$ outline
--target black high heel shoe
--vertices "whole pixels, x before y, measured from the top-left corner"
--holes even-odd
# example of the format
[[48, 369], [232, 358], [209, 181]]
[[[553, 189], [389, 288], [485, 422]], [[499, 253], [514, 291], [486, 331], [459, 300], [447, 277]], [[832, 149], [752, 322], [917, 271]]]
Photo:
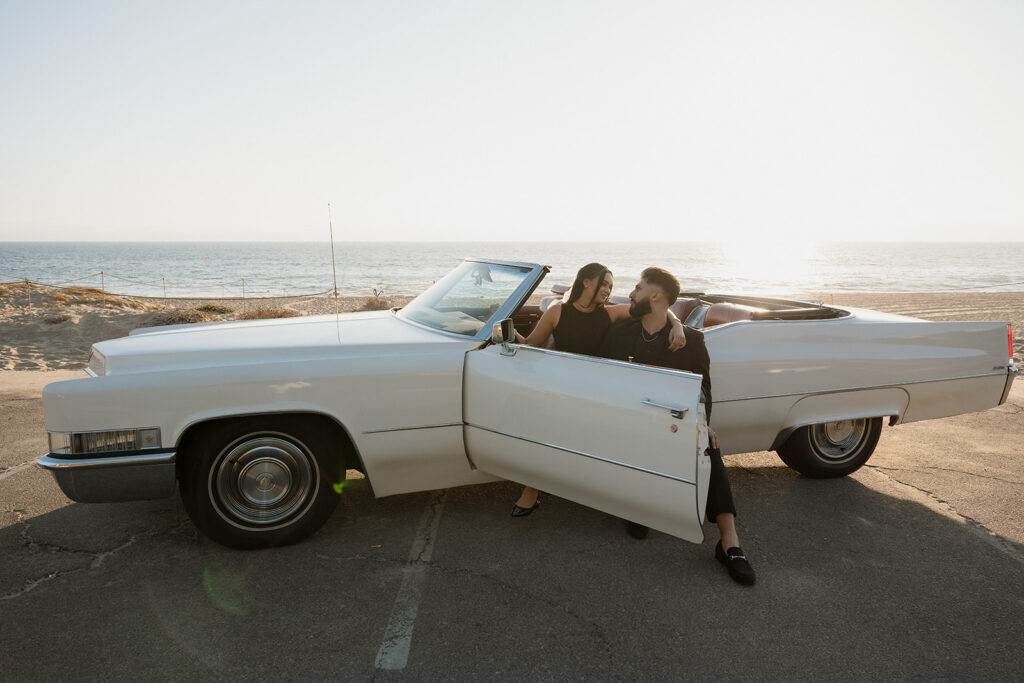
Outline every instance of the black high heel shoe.
[[528, 508], [524, 508], [514, 504], [511, 514], [512, 517], [524, 517], [530, 515], [533, 511], [539, 507], [541, 501], [537, 500], [533, 506]]

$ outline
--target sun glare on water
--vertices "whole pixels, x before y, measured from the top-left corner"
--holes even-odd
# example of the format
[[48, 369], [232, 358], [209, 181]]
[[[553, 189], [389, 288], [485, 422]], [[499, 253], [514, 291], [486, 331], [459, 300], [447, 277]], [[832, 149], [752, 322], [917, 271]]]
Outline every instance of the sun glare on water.
[[806, 287], [807, 283], [814, 280], [815, 263], [820, 260], [820, 244], [804, 241], [783, 241], [768, 239], [747, 239], [739, 243], [718, 243], [714, 244], [719, 257], [713, 264], [715, 272], [708, 273], [707, 277], [713, 281], [715, 290], [749, 294], [779, 294], [790, 293]]

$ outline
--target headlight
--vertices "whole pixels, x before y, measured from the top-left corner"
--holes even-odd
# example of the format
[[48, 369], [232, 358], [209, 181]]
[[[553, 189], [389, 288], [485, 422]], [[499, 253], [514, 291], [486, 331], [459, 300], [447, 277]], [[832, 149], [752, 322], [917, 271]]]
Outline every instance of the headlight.
[[160, 429], [154, 428], [129, 429], [89, 432], [48, 432], [50, 452], [54, 454], [74, 455], [125, 452], [157, 448], [161, 446]]
[[106, 360], [102, 353], [98, 352], [94, 347], [91, 351], [88, 368], [89, 372], [95, 376], [102, 376], [106, 374]]

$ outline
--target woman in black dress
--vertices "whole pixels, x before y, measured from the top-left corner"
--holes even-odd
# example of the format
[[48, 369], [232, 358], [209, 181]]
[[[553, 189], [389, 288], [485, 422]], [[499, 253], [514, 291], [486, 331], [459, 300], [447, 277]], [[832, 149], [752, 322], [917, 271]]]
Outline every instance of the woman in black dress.
[[[581, 268], [577, 274], [567, 299], [552, 305], [546, 310], [523, 343], [534, 346], [545, 345], [550, 335], [554, 337], [555, 346], [557, 350], [585, 355], [595, 355], [612, 323], [629, 317], [629, 304], [604, 305], [613, 287], [612, 273], [607, 267], [599, 263], [590, 263]], [[538, 505], [538, 489], [526, 486], [513, 507], [512, 516], [519, 517], [529, 515]], [[673, 325], [670, 337], [670, 349], [674, 351], [685, 345], [685, 335], [680, 321], [670, 312]]]

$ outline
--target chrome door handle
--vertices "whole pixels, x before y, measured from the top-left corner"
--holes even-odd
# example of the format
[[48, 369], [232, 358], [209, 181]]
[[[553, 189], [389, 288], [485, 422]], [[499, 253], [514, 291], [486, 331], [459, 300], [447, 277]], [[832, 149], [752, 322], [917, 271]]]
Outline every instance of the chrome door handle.
[[678, 419], [682, 419], [688, 411], [688, 408], [680, 408], [666, 405], [654, 402], [649, 399], [643, 399], [640, 403], [663, 409], [668, 410], [673, 417]]

